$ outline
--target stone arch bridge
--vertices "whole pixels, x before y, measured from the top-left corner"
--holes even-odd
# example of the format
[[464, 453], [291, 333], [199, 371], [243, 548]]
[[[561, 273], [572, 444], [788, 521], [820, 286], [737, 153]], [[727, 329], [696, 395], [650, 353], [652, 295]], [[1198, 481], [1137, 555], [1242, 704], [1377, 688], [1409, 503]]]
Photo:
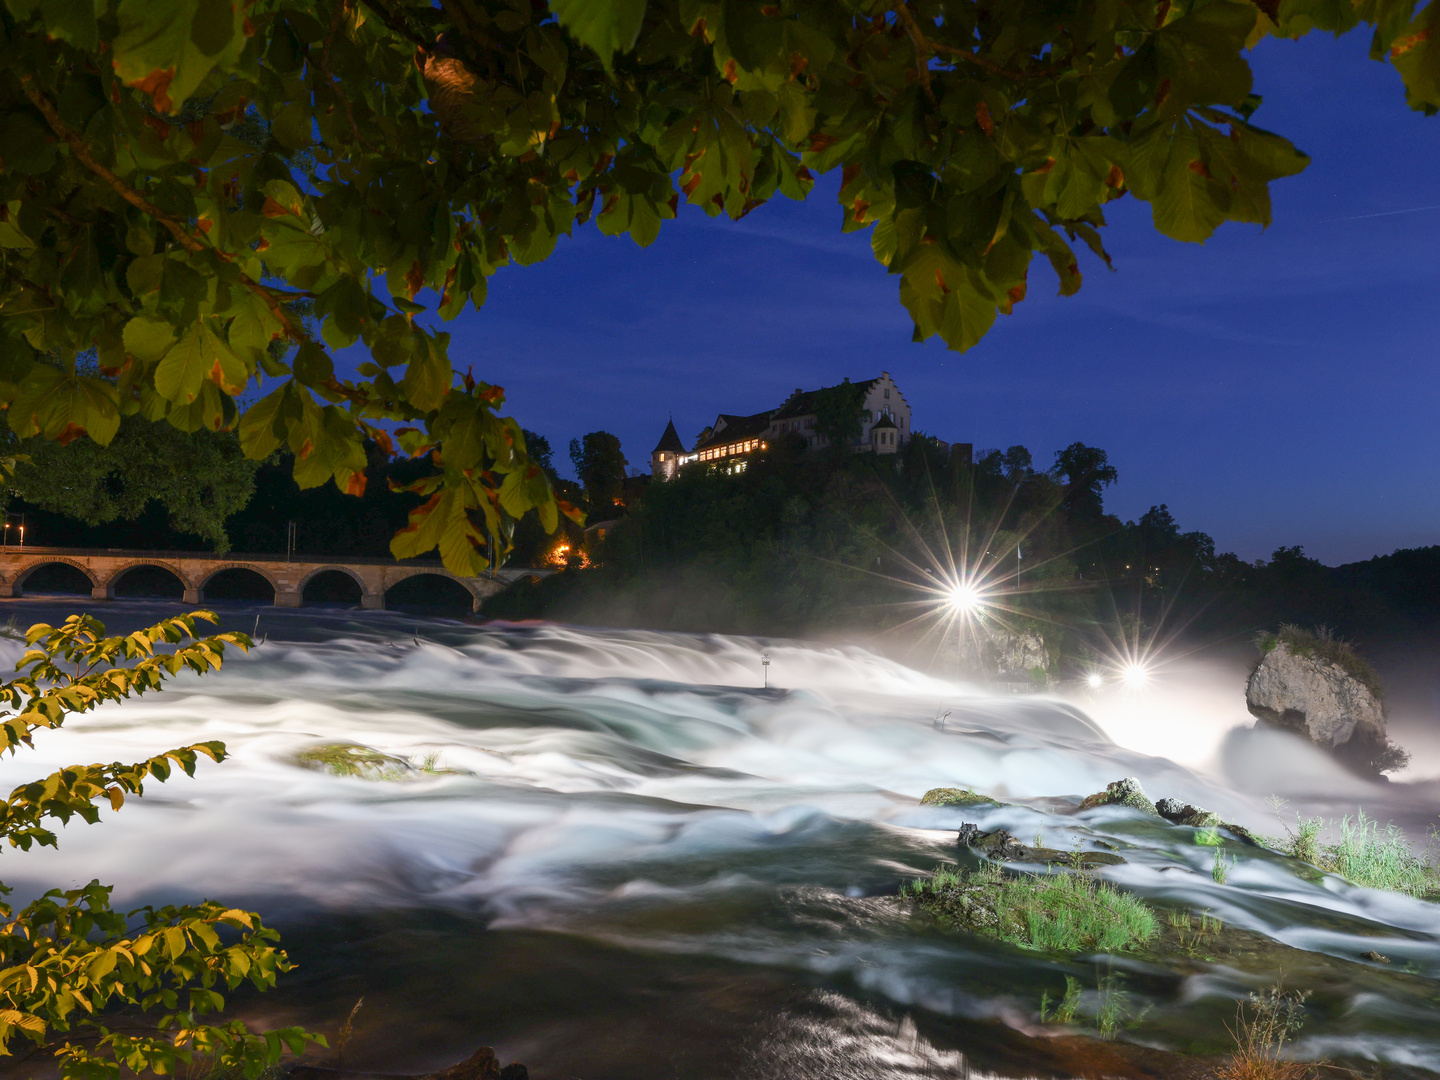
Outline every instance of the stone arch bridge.
[[438, 564], [403, 562], [377, 558], [325, 558], [310, 556], [252, 555], [121, 550], [95, 550], [29, 546], [0, 546], [0, 598], [24, 596], [25, 581], [39, 568], [59, 563], [73, 567], [90, 580], [92, 597], [97, 600], [114, 599], [117, 585], [131, 571], [144, 567], [157, 567], [176, 577], [183, 591], [183, 602], [191, 605], [206, 602], [206, 587], [220, 575], [234, 570], [259, 577], [273, 589], [275, 607], [300, 607], [305, 601], [306, 588], [322, 576], [344, 575], [358, 587], [361, 608], [384, 610], [386, 593], [398, 583], [424, 574], [455, 581], [471, 595], [473, 610], [478, 610], [482, 600], [522, 577], [543, 577], [549, 570], [501, 570], [492, 576], [468, 577], [454, 574]]

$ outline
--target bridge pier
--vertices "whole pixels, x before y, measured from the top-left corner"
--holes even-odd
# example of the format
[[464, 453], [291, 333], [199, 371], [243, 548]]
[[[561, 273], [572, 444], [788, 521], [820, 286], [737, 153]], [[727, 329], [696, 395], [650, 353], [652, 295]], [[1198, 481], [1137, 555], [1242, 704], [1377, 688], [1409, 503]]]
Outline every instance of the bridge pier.
[[92, 588], [92, 599], [97, 600], [111, 600], [110, 591], [108, 584], [101, 585], [97, 585]]
[[361, 608], [364, 610], [385, 610], [385, 597], [383, 593], [371, 593], [367, 592], [362, 594], [361, 601]]
[[197, 588], [188, 587], [183, 590], [182, 602], [189, 605], [198, 605], [201, 603], [200, 590]]
[[287, 591], [281, 591], [277, 589], [274, 596], [273, 606], [285, 608], [298, 608], [302, 606], [303, 595], [299, 589], [294, 589]]

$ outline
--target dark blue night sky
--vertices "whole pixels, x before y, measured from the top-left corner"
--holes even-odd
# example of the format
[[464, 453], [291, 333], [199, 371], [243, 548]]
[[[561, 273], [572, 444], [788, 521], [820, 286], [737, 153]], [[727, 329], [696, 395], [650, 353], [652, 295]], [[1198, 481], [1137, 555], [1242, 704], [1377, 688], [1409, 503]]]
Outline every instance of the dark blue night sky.
[[1330, 564], [1440, 541], [1440, 376], [1437, 372], [1437, 243], [1440, 237], [1440, 120], [1409, 111], [1395, 71], [1366, 58], [1367, 39], [1314, 37], [1298, 43], [1266, 41], [1253, 56], [1257, 89], [1266, 99], [1254, 122], [1289, 136], [1315, 159], [1305, 174], [1272, 185], [1275, 222], [1268, 231], [1228, 224], [1204, 247], [1175, 243], [1152, 232], [1148, 208], [1127, 198], [1111, 206], [1107, 241], [1117, 272], [1083, 254], [1084, 287], [1076, 298], [1058, 299], [1052, 273], [1037, 259], [1027, 301], [963, 356], [933, 342], [916, 346], [893, 280], [869, 253], [869, 232], [841, 235], [832, 177], [804, 205], [777, 199], [736, 224], [686, 207], [649, 250], [584, 227], [544, 265], [506, 269], [492, 279], [488, 305], [451, 323], [453, 362], [508, 388], [510, 413], [550, 439], [560, 465], [570, 438], [598, 428], [619, 434], [632, 466], [643, 469], [670, 413], [687, 442], [719, 412], [751, 413], [778, 405], [790, 391], [891, 371], [912, 406], [916, 429], [981, 448], [1025, 444], [1044, 467], [1057, 449], [1075, 440], [1106, 448], [1121, 477], [1106, 504], [1126, 519], [1164, 501], [1184, 529], [1202, 529], [1248, 560], [1293, 543]]

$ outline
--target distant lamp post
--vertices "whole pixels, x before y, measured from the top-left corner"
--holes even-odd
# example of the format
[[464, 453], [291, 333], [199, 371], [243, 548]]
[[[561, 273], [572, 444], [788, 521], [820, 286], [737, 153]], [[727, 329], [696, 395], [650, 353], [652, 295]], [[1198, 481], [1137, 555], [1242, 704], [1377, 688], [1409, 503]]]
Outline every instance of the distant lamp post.
[[286, 557], [287, 563], [290, 562], [294, 553], [296, 546], [298, 531], [296, 522], [292, 520], [287, 522], [287, 548]]
[[764, 688], [768, 690], [768, 674], [771, 663], [771, 658], [769, 652], [763, 652], [761, 658], [762, 670], [764, 678]]

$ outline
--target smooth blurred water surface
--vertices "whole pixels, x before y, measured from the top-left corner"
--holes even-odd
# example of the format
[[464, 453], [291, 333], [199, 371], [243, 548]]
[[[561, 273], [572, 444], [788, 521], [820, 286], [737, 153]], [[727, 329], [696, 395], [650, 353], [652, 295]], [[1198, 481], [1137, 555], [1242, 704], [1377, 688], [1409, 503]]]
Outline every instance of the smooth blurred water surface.
[[[212, 676], [178, 678], [166, 692], [76, 718], [0, 768], [11, 786], [69, 762], [136, 759], [174, 745], [221, 738], [233, 757], [157, 786], [97, 827], [64, 828], [59, 852], [5, 853], [4, 878], [21, 895], [96, 878], [116, 884], [119, 905], [214, 897], [253, 905], [282, 928], [301, 969], [249, 1011], [333, 1027], [363, 994], [350, 1061], [407, 1071], [455, 1060], [483, 1042], [530, 1063], [535, 1076], [960, 1076], [973, 1060], [1007, 1062], [1004, 1031], [1037, 1033], [1040, 995], [1060, 996], [1066, 972], [1081, 980], [1093, 1008], [1101, 979], [1120, 977], [1135, 1021], [1123, 1037], [1179, 1049], [1219, 1049], [1236, 1001], [1274, 973], [1200, 961], [1177, 966], [1138, 957], [1060, 959], [938, 931], [915, 919], [895, 896], [899, 883], [956, 859], [955, 831], [965, 820], [1062, 849], [1113, 844], [1128, 861], [1103, 876], [1159, 904], [1204, 909], [1271, 942], [1289, 983], [1317, 991], [1300, 1050], [1440, 1064], [1440, 905], [1354, 887], [1331, 877], [1304, 880], [1279, 856], [1232, 843], [1236, 863], [1223, 886], [1211, 879], [1214, 851], [1180, 830], [1119, 807], [1074, 813], [1078, 799], [1125, 775], [1140, 777], [1151, 797], [1178, 796], [1260, 831], [1280, 831], [1263, 796], [1277, 791], [1309, 811], [1370, 814], [1420, 832], [1436, 810], [1423, 788], [1361, 783], [1294, 741], [1250, 732], [1233, 670], [1195, 660], [1179, 663], [1143, 691], [1077, 699], [997, 695], [910, 669], [857, 648], [642, 632], [420, 620], [391, 613], [233, 609], [223, 621], [248, 632], [257, 613], [269, 641]], [[441, 769], [387, 781], [339, 777], [297, 766], [297, 751], [340, 740]], [[967, 786], [1014, 804], [989, 810], [922, 809], [917, 798], [934, 786]], [[124, 602], [95, 609], [118, 630], [167, 613], [167, 605]], [[53, 601], [6, 604], [21, 624], [59, 616]], [[1353, 962], [1371, 948], [1391, 958], [1390, 970]], [[760, 652], [771, 654], [771, 689], [761, 689]], [[0, 662], [12, 663], [21, 646], [4, 642]]]

